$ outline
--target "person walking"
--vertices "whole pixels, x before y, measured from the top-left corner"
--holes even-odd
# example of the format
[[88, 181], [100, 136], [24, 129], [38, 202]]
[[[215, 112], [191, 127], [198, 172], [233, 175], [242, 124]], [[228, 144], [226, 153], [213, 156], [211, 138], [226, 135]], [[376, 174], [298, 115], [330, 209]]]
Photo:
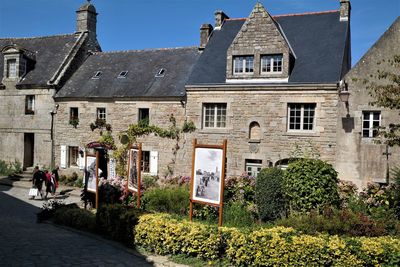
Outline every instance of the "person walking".
[[[33, 186], [37, 188], [38, 190], [38, 194], [39, 192], [41, 197], [43, 200], [43, 195], [42, 188], [45, 175], [42, 171], [40, 171], [38, 166], [35, 166], [33, 174], [33, 177], [32, 182]], [[31, 199], [33, 199], [36, 197], [34, 196], [33, 195]]]
[[51, 174], [47, 171], [49, 170], [45, 170], [44, 172], [45, 176], [45, 180], [46, 190], [45, 199], [47, 199], [48, 193], [51, 193], [51, 195], [53, 191], [52, 187], [53, 187], [51, 179]]

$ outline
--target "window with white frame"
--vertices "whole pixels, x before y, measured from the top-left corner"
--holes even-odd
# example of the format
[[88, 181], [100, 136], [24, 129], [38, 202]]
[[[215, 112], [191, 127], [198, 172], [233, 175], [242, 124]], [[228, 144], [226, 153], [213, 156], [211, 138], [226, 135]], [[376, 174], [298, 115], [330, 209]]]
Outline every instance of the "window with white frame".
[[227, 104], [225, 103], [206, 103], [208, 104], [203, 104], [203, 127], [206, 128], [225, 128], [226, 126], [226, 118]]
[[301, 103], [292, 103], [288, 104], [288, 130], [291, 131], [311, 131], [314, 129], [315, 113], [316, 104], [314, 103], [309, 103], [305, 104]]
[[70, 145], [68, 153], [69, 157], [69, 166], [72, 167], [78, 167], [79, 165], [79, 147], [71, 146]]
[[233, 58], [234, 66], [234, 72], [235, 74], [246, 73], [253, 73], [254, 69], [254, 56], [236, 56]]
[[378, 131], [378, 127], [382, 126], [381, 125], [381, 112], [379, 111], [363, 111], [363, 126], [362, 131], [363, 133], [363, 137], [368, 138], [372, 138], [377, 136]]
[[280, 73], [282, 72], [283, 60], [283, 55], [281, 54], [279, 55], [270, 55], [262, 56], [261, 59], [261, 72], [264, 73]]
[[25, 114], [31, 115], [35, 113], [35, 96], [33, 95], [27, 95], [25, 99]]
[[7, 78], [16, 78], [17, 76], [17, 66], [16, 59], [9, 59], [8, 58], [6, 67], [7, 73]]
[[262, 168], [262, 161], [260, 160], [254, 160], [246, 159], [245, 162], [245, 169], [246, 173], [250, 176], [257, 177]]
[[106, 108], [97, 108], [97, 119], [107, 120], [106, 119]]
[[151, 172], [150, 171], [150, 151], [142, 151], [141, 164], [141, 168], [142, 172], [147, 173]]

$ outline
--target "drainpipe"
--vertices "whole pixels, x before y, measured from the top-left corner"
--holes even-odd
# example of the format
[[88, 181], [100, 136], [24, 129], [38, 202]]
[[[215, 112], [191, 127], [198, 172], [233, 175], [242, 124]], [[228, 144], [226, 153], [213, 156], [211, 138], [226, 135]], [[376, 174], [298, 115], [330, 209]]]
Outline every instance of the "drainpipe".
[[51, 169], [54, 169], [55, 167], [55, 162], [54, 157], [55, 159], [54, 150], [55, 152], [54, 145], [54, 117], [57, 113], [57, 110], [59, 106], [57, 103], [54, 107], [54, 109], [50, 112], [51, 118]]

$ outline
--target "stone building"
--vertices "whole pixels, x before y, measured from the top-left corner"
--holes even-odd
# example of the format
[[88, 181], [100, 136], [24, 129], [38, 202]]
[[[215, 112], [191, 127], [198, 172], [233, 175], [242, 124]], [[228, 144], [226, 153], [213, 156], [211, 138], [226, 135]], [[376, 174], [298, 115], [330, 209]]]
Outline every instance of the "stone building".
[[85, 4], [77, 12], [77, 25], [75, 33], [63, 35], [27, 38], [0, 38], [0, 142], [0, 159], [7, 161], [18, 161], [22, 163], [24, 168], [33, 166], [33, 164], [48, 166], [52, 165], [54, 157], [53, 145], [54, 141], [54, 116], [58, 111], [53, 99], [54, 94], [60, 89], [86, 58], [88, 51], [99, 51], [100, 47], [96, 39], [96, 11], [93, 5]]
[[[59, 106], [56, 118], [56, 161], [66, 168], [71, 169], [84, 165], [78, 152], [88, 143], [97, 139], [99, 133], [90, 131], [89, 124], [98, 118], [104, 118], [112, 125], [114, 138], [118, 139], [117, 134], [142, 118], [142, 114], [149, 116], [151, 124], [168, 127], [168, 119], [171, 112], [176, 117], [178, 126], [186, 120], [193, 121], [197, 128], [194, 133], [183, 135], [176, 156], [171, 151], [175, 144], [170, 140], [152, 136], [140, 139], [143, 144], [145, 164], [151, 166], [143, 172], [162, 175], [168, 174], [168, 164], [174, 161], [174, 174], [191, 174], [192, 139], [197, 138], [199, 143], [222, 144], [224, 138], [228, 140], [227, 175], [238, 175], [245, 172], [255, 175], [263, 167], [283, 165], [298, 152], [320, 154], [321, 158], [334, 164], [336, 157], [338, 94], [338, 84], [350, 67], [350, 35], [349, 28], [350, 6], [349, 1], [341, 1], [341, 10], [293, 15], [271, 16], [260, 3], [256, 4], [250, 16], [245, 19], [230, 19], [221, 11], [216, 12], [215, 25], [204, 24], [200, 28], [200, 48], [189, 48], [99, 53], [91, 54], [54, 98]], [[68, 121], [79, 116], [79, 123], [75, 129]], [[156, 77], [164, 69], [163, 77]]]
[[375, 126], [387, 126], [391, 123], [399, 123], [400, 119], [399, 110], [390, 110], [375, 106], [368, 105], [373, 100], [369, 94], [368, 85], [373, 82], [383, 84], [388, 84], [388, 80], [380, 80], [376, 78], [378, 71], [389, 71], [398, 75], [400, 74], [400, 70], [395, 68], [389, 64], [389, 60], [393, 60], [395, 55], [400, 56], [400, 18], [398, 17], [391, 26], [348, 73], [344, 79], [344, 85], [349, 94], [348, 104], [344, 103], [339, 107], [336, 162], [335, 166], [342, 179], [351, 180], [360, 187], [365, 186], [367, 182], [374, 182], [383, 183], [387, 182], [388, 169], [392, 167], [400, 165], [400, 151], [398, 147], [392, 147], [387, 149], [385, 145], [374, 142], [376, 135]]

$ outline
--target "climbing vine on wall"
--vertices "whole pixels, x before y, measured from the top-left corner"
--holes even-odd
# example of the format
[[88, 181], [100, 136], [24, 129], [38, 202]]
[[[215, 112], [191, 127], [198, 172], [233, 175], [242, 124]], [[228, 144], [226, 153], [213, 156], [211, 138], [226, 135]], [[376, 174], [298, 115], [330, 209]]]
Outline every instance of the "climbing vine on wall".
[[136, 124], [131, 124], [126, 131], [120, 132], [120, 140], [125, 139], [123, 143], [114, 153], [114, 155], [117, 160], [117, 165], [116, 169], [117, 173], [121, 176], [126, 176], [127, 168], [126, 170], [127, 158], [127, 153], [131, 144], [135, 144], [137, 142], [137, 138], [145, 136], [152, 134], [161, 138], [166, 138], [170, 139], [175, 140], [175, 144], [172, 150], [173, 158], [167, 167], [168, 169], [168, 174], [173, 175], [177, 152], [180, 148], [179, 144], [180, 138], [182, 133], [189, 133], [195, 131], [196, 127], [192, 121], [185, 121], [182, 127], [180, 128], [176, 125], [176, 120], [173, 114], [169, 114], [169, 122], [172, 124], [167, 128], [165, 129], [155, 125], [149, 125], [148, 121], [140, 121]]

